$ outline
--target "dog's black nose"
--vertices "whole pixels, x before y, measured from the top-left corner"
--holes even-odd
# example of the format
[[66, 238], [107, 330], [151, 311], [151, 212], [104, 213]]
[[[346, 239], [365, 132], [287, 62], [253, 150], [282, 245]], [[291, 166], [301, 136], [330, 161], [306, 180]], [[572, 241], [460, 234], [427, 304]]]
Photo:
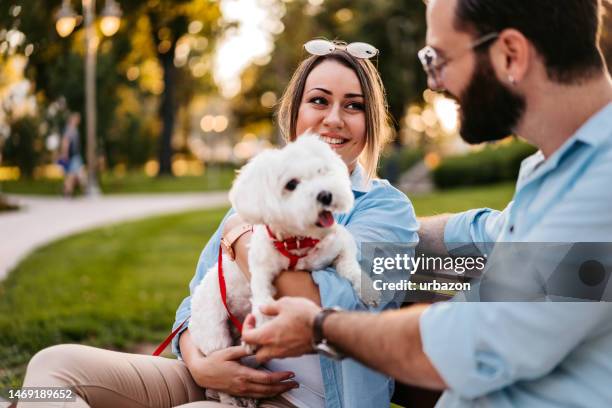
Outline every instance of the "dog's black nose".
[[317, 201], [318, 201], [324, 205], [330, 205], [332, 201], [332, 196], [331, 192], [327, 191], [321, 191], [317, 196]]

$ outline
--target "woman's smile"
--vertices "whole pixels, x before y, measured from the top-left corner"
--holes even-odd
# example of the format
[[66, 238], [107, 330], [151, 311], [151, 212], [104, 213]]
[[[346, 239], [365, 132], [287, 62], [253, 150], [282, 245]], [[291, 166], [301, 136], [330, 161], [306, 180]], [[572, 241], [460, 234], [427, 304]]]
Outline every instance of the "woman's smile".
[[348, 143], [349, 139], [341, 137], [341, 136], [333, 134], [327, 134], [324, 133], [320, 134], [320, 139], [329, 145], [334, 149], [339, 148]]

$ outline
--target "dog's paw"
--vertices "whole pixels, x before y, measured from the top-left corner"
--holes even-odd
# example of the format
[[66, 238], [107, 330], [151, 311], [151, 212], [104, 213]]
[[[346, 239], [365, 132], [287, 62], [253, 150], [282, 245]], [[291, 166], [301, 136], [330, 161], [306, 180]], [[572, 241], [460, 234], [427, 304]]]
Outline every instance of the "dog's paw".
[[375, 289], [372, 281], [367, 277], [363, 277], [364, 283], [361, 287], [360, 296], [365, 304], [371, 307], [379, 307], [381, 298], [381, 293]]
[[361, 299], [367, 306], [372, 307], [378, 307], [380, 304], [380, 294], [377, 292], [370, 291], [362, 294]]
[[257, 346], [255, 345], [249, 344], [242, 340], [241, 343], [241, 345], [246, 352], [250, 355], [254, 355], [257, 350]]
[[271, 320], [272, 320], [273, 317], [263, 314], [259, 309], [259, 307], [254, 307], [253, 314], [254, 314], [256, 323], [256, 327], [259, 327], [265, 323]]
[[245, 405], [241, 405], [244, 407], [251, 408], [257, 408], [258, 404], [258, 400], [251, 398], [241, 398], [242, 402]]
[[380, 303], [379, 304], [379, 300], [371, 299], [369, 299], [364, 302], [370, 307], [378, 307]]
[[235, 397], [237, 404], [236, 406], [240, 407], [253, 408], [257, 408], [258, 405], [258, 401], [256, 399], [243, 397]]
[[221, 403], [224, 404], [239, 407], [256, 408], [258, 404], [257, 400], [252, 398], [240, 397], [231, 396], [231, 395], [223, 393], [219, 393], [219, 398]]

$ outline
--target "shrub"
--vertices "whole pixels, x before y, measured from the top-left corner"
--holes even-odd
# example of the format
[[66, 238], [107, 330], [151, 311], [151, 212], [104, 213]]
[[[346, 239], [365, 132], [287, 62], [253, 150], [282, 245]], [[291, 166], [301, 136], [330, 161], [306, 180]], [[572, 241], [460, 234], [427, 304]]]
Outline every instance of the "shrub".
[[536, 151], [535, 147], [523, 142], [515, 141], [509, 144], [499, 145], [490, 145], [479, 151], [460, 156], [446, 158], [433, 172], [433, 178], [436, 185], [440, 188], [446, 188], [458, 186], [486, 184], [509, 180], [513, 180], [517, 177], [521, 162]]

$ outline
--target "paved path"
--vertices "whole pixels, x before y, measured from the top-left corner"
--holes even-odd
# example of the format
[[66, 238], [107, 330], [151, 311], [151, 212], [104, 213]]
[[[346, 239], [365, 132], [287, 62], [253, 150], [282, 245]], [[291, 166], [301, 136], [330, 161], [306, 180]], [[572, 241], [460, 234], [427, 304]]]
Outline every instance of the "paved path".
[[431, 171], [424, 161], [420, 161], [413, 166], [400, 177], [399, 182], [399, 189], [410, 196], [421, 195], [431, 193], [434, 189], [434, 184], [432, 178]]
[[227, 192], [211, 192], [210, 193], [137, 195], [113, 195], [96, 198], [81, 198], [70, 200], [52, 197], [30, 196], [9, 196], [10, 201], [18, 203], [21, 207], [20, 211], [0, 213], [0, 280], [4, 279], [10, 270], [34, 249], [63, 237], [96, 227], [156, 215], [165, 214], [193, 209], [211, 208], [228, 205]]

